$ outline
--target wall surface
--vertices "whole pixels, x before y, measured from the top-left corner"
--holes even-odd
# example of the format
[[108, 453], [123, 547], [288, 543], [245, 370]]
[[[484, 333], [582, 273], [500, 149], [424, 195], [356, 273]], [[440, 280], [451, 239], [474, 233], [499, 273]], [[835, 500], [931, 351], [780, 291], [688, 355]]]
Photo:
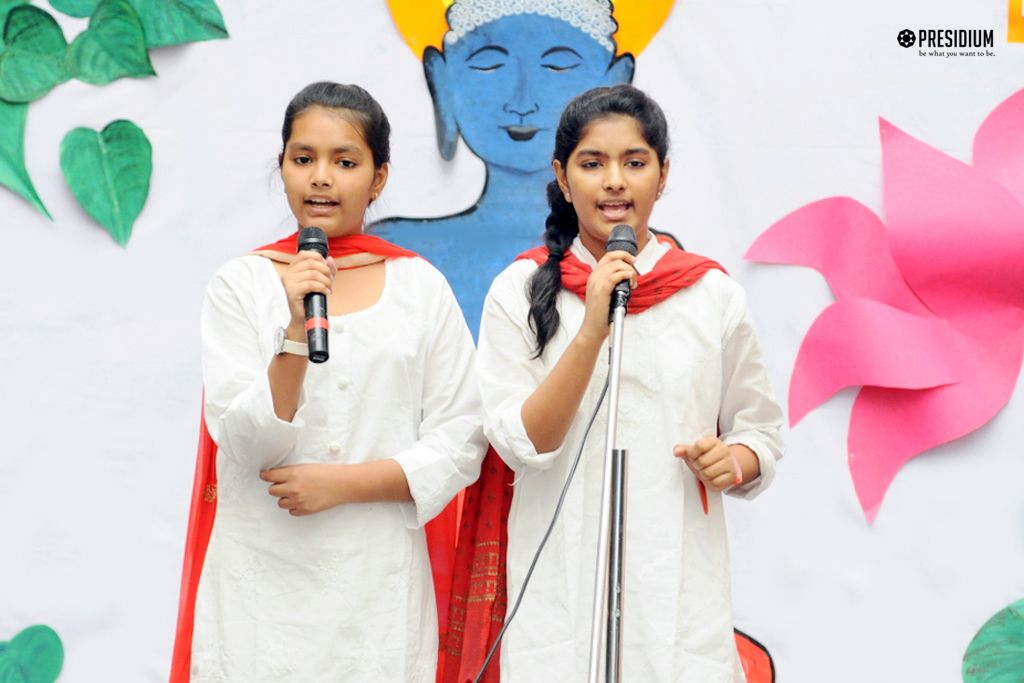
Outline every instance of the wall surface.
[[[403, 41], [384, 2], [221, 0], [230, 39], [155, 50], [151, 58], [159, 76], [96, 87], [73, 81], [60, 86], [29, 109], [26, 164], [54, 222], [0, 188], [0, 226], [5, 246], [0, 291], [0, 467], [3, 549], [0, 564], [0, 641], [37, 622], [51, 626], [65, 642], [64, 683], [165, 681], [171, 650], [200, 404], [198, 313], [207, 280], [222, 261], [293, 230], [276, 172], [281, 116], [290, 96], [308, 82], [322, 79], [362, 83], [381, 101], [393, 124], [391, 181], [371, 218], [446, 216], [473, 206], [483, 189], [485, 165], [460, 143], [452, 162], [438, 156], [431, 100], [421, 63]], [[651, 223], [676, 234], [689, 249], [717, 258], [747, 290], [777, 395], [784, 403], [797, 350], [812, 321], [834, 299], [823, 279], [811, 269], [753, 264], [741, 258], [754, 239], [777, 219], [808, 202], [833, 195], [850, 195], [883, 216], [879, 116], [954, 157], [969, 162], [974, 132], [991, 109], [1024, 85], [1024, 44], [1006, 42], [1006, 0], [862, 0], [681, 0], [637, 61], [634, 82], [664, 105], [673, 138], [671, 177]], [[898, 474], [873, 525], [865, 522], [847, 468], [846, 435], [855, 390], [845, 390], [788, 431], [788, 447], [774, 487], [754, 502], [729, 501], [736, 625], [768, 646], [781, 680], [792, 683], [957, 682], [964, 651], [977, 629], [993, 614], [1024, 595], [1024, 503], [1018, 483], [1024, 478], [1024, 379], [1006, 407], [980, 430], [914, 459]], [[79, 208], [59, 172], [59, 141], [73, 126], [99, 127], [126, 117], [145, 129], [153, 146], [152, 189], [127, 248], [120, 247]], [[931, 58], [897, 44], [900, 29], [993, 28], [994, 56]], [[68, 37], [85, 28], [85, 21], [61, 18]]]

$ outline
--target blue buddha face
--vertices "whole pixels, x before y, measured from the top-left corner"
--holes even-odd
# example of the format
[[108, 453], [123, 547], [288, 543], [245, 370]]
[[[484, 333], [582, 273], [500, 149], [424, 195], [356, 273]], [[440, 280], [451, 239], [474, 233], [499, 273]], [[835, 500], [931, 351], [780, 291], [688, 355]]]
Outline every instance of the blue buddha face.
[[456, 134], [460, 133], [473, 152], [488, 164], [523, 173], [531, 173], [550, 168], [554, 134], [563, 108], [572, 97], [592, 87], [631, 82], [634, 62], [629, 54], [614, 60], [612, 54], [593, 38], [563, 20], [532, 14], [507, 16], [480, 26], [440, 53], [430, 47], [424, 54], [425, 69], [435, 104], [442, 155], [449, 159], [454, 152]]

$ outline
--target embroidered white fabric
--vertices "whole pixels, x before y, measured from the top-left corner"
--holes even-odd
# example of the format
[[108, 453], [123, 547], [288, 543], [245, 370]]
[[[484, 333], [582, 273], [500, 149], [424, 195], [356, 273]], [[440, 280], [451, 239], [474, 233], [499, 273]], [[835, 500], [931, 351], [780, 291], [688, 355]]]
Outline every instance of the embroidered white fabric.
[[535, 14], [563, 20], [590, 36], [609, 51], [615, 51], [611, 38], [617, 27], [612, 15], [612, 8], [609, 0], [456, 0], [449, 10], [447, 16], [450, 29], [445, 36], [445, 45], [453, 45], [470, 32], [482, 25], [503, 17], [524, 14]]

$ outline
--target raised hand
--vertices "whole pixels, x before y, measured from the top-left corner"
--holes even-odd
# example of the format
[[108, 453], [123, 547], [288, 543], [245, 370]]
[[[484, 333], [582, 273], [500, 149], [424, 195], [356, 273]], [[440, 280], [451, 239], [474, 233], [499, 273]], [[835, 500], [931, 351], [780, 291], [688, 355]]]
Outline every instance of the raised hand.
[[324, 258], [314, 251], [305, 250], [299, 252], [294, 259], [281, 274], [281, 279], [287, 298], [291, 315], [290, 331], [298, 328], [302, 328], [304, 338], [305, 321], [304, 298], [308, 293], [321, 293], [326, 296], [331, 293], [337, 270], [333, 257]]
[[609, 313], [612, 291], [618, 283], [628, 280], [632, 288], [636, 286], [637, 273], [634, 266], [635, 257], [624, 251], [609, 251], [602, 257], [588, 279], [587, 283], [585, 317], [579, 334], [593, 340], [603, 341], [609, 333]]

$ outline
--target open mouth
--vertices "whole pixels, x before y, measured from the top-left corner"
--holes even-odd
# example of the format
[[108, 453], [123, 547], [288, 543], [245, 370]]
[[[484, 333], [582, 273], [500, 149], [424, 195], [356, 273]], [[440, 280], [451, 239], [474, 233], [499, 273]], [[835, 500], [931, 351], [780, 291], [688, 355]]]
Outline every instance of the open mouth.
[[624, 200], [615, 200], [613, 201], [603, 201], [598, 204], [598, 208], [607, 220], [612, 221], [618, 221], [626, 218], [632, 206], [632, 202]]
[[339, 202], [325, 198], [310, 198], [303, 201], [309, 212], [314, 214], [321, 213], [328, 213], [332, 211], [340, 205]]
[[526, 126], [505, 126], [504, 128], [509, 136], [516, 141], [527, 141], [533, 138], [539, 130], [539, 128]]

